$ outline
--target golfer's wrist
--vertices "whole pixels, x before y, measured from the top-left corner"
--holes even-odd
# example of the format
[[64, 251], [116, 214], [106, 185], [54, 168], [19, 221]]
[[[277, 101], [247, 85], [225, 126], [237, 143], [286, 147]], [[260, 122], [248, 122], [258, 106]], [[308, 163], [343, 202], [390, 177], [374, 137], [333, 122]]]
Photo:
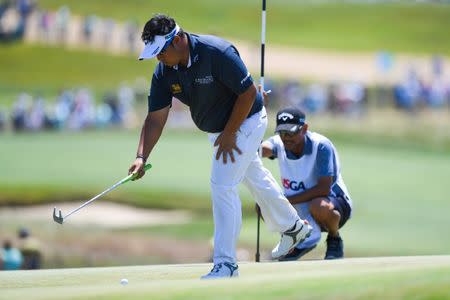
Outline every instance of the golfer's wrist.
[[140, 154], [137, 154], [136, 157], [136, 159], [140, 159], [144, 162], [142, 163], [146, 163], [147, 159], [144, 155]]

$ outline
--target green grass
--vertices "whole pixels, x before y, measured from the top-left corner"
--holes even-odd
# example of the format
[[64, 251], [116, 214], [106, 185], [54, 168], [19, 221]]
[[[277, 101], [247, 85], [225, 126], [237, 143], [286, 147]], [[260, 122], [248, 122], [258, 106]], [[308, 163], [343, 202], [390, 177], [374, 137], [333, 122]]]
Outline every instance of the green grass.
[[[450, 40], [446, 38], [450, 24], [450, 5], [422, 4], [404, 2], [387, 4], [352, 4], [339, 2], [315, 4], [289, 0], [267, 1], [267, 41], [271, 44], [282, 44], [290, 46], [347, 51], [375, 51], [381, 49], [403, 52], [433, 54], [433, 53], [450, 54]], [[170, 2], [141, 0], [121, 1], [111, 1], [99, 0], [95, 1], [81, 0], [68, 3], [73, 13], [81, 15], [96, 14], [103, 17], [110, 17], [123, 21], [134, 18], [143, 24], [155, 13], [159, 12], [172, 15], [187, 31], [218, 34], [224, 36], [252, 41], [256, 43], [260, 41], [261, 15], [261, 0], [231, 1], [215, 1], [199, 0], [191, 1], [175, 0]], [[56, 10], [66, 2], [55, 0], [43, 0], [39, 2], [41, 7]]]
[[[450, 176], [450, 157], [447, 151], [433, 151], [420, 148], [397, 146], [394, 141], [390, 144], [361, 144], [339, 136], [330, 136], [337, 146], [342, 162], [344, 179], [354, 200], [355, 209], [353, 218], [343, 230], [350, 256], [418, 254], [445, 254], [450, 248], [450, 240], [442, 237], [447, 235], [446, 229], [450, 227], [450, 221], [447, 216], [450, 206], [447, 200], [450, 195], [445, 183]], [[3, 169], [0, 173], [0, 204], [24, 204], [89, 199], [125, 176], [129, 165], [134, 158], [138, 132], [126, 132], [99, 131], [79, 133], [49, 133], [16, 135], [8, 134], [0, 135], [0, 165]], [[153, 169], [140, 181], [127, 184], [104, 198], [143, 207], [152, 207], [170, 209], [189, 209], [209, 216], [211, 208], [209, 190], [210, 146], [204, 133], [166, 131], [150, 159]], [[182, 228], [173, 227], [148, 229], [154, 233], [159, 230], [165, 234], [177, 237], [196, 232], [194, 239], [209, 239], [211, 219], [199, 220]], [[253, 202], [247, 190], [242, 187], [241, 192], [246, 219], [242, 234], [242, 242], [248, 246], [254, 243], [254, 225]], [[266, 165], [278, 179], [278, 170], [276, 162], [265, 160]], [[270, 246], [276, 239], [276, 235], [263, 233], [269, 237], [265, 245]]]
[[[450, 299], [450, 260], [449, 256], [410, 257], [359, 259], [350, 259], [335, 261], [313, 261], [282, 263], [240, 263], [240, 277], [232, 280], [202, 281], [197, 278], [207, 272], [210, 266], [205, 264], [183, 265], [171, 265], [53, 270], [31, 272], [21, 271], [0, 273], [1, 299], [167, 299], [299, 299], [384, 299]], [[120, 286], [120, 278], [127, 278], [130, 283], [126, 286]]]
[[[15, 190], [20, 186], [20, 190], [24, 192], [29, 189], [35, 192], [46, 189], [60, 191], [86, 192], [107, 186], [123, 177], [133, 157], [137, 142], [138, 130], [130, 131], [64, 132], [15, 135], [11, 133], [1, 135], [0, 161], [4, 171], [0, 176], [0, 183], [4, 188], [3, 195]], [[425, 151], [411, 147], [407, 149], [393, 145], [389, 149], [383, 144], [377, 147], [376, 143], [366, 145], [347, 141], [339, 136], [335, 141], [333, 135], [329, 137], [336, 142], [343, 163], [344, 177], [356, 199], [367, 198], [366, 192], [358, 191], [359, 187], [364, 188], [373, 185], [368, 193], [378, 193], [377, 185], [382, 185], [381, 193], [391, 192], [397, 188], [413, 199], [424, 196], [439, 199], [438, 195], [448, 194], [441, 181], [450, 171], [445, 167], [449, 160], [448, 152]], [[209, 188], [210, 147], [205, 133], [186, 131], [172, 131], [168, 130], [163, 136], [151, 157], [154, 166], [142, 182], [132, 183], [123, 187], [124, 195], [131, 193], [154, 193], [160, 191], [181, 191], [188, 195], [203, 196], [208, 197]], [[278, 174], [276, 163], [266, 160], [265, 162], [275, 174]], [[420, 174], [429, 174], [426, 178], [410, 175], [414, 172]], [[392, 199], [393, 195], [381, 194], [388, 199]], [[179, 207], [191, 207], [183, 202]], [[422, 190], [422, 185], [431, 188]], [[177, 198], [167, 202], [177, 202]], [[398, 185], [405, 181], [404, 186]], [[8, 197], [2, 196], [3, 201]], [[173, 170], [177, 170], [176, 177]], [[155, 204], [150, 201], [149, 205]]]
[[104, 55], [103, 53], [78, 50], [71, 50], [60, 48], [54, 48], [36, 45], [31, 46], [18, 43], [0, 46], [0, 63], [2, 67], [0, 73], [0, 89], [2, 98], [10, 97], [19, 91], [34, 92], [56, 96], [56, 91], [62, 88], [87, 87], [98, 90], [116, 89], [123, 80], [131, 83], [138, 77], [150, 78], [153, 71], [154, 62], [139, 63], [135, 57], [127, 56], [116, 56]]
[[[137, 141], [138, 132], [123, 132], [102, 131], [96, 132], [72, 133], [68, 132], [60, 133], [13, 135], [8, 134], [0, 137], [1, 143], [1, 164], [5, 172], [0, 177], [2, 189], [2, 203], [9, 198], [9, 203], [22, 203], [26, 204], [68, 199], [80, 199], [91, 197], [125, 176], [129, 166], [133, 160]], [[197, 200], [207, 198], [209, 182], [208, 177], [208, 163], [201, 158], [207, 157], [209, 147], [205, 134], [189, 132], [169, 134], [166, 142], [157, 147], [152, 158], [153, 167], [144, 180], [126, 185], [116, 192], [112, 193], [111, 199], [148, 207], [159, 206], [166, 208], [184, 208], [202, 209], [206, 204]], [[21, 159], [22, 155], [29, 155], [27, 148], [33, 144], [32, 162]], [[178, 169], [181, 176], [172, 176], [178, 165], [177, 159], [189, 161], [187, 165], [180, 165]], [[13, 157], [23, 162], [18, 165], [10, 164]], [[189, 144], [189, 152], [178, 153]], [[194, 160], [189, 158], [189, 153], [198, 153]], [[201, 167], [204, 172], [197, 172]], [[179, 198], [184, 200], [179, 204]]]

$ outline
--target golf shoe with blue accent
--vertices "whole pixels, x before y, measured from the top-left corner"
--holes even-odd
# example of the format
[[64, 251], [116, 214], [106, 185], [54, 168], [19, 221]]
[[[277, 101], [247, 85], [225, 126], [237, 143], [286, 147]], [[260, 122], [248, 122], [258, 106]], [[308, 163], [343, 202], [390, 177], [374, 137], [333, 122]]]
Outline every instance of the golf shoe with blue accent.
[[277, 246], [272, 250], [272, 255], [273, 259], [277, 259], [285, 255], [292, 249], [302, 242], [308, 237], [309, 237], [313, 229], [311, 225], [305, 220], [298, 219], [293, 228], [281, 234], [281, 239]]
[[207, 274], [201, 277], [201, 279], [218, 279], [225, 278], [238, 277], [239, 275], [238, 269], [238, 265], [234, 263], [224, 262], [223, 263], [219, 263], [214, 265], [213, 269]]

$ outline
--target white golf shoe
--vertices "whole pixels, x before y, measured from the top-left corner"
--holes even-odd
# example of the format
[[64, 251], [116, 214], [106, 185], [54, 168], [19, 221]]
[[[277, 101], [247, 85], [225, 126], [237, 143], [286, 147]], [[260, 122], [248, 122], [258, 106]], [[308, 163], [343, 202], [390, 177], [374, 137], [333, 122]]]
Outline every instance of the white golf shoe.
[[233, 263], [225, 262], [223, 263], [219, 263], [214, 265], [213, 269], [207, 274], [201, 277], [201, 279], [216, 279], [225, 278], [238, 277], [239, 275], [238, 269], [238, 265]]
[[273, 259], [277, 259], [285, 255], [292, 249], [302, 242], [308, 237], [309, 237], [312, 231], [312, 226], [305, 220], [298, 219], [294, 227], [294, 228], [281, 234], [281, 239], [277, 246], [272, 250], [272, 255]]

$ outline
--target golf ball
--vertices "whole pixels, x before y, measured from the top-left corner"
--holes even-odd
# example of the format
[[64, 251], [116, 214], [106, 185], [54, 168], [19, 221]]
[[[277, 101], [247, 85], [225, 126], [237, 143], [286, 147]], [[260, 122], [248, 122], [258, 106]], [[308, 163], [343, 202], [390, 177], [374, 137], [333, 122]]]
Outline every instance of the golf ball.
[[128, 283], [128, 279], [124, 278], [122, 279], [121, 279], [120, 283], [123, 285], [127, 285]]

